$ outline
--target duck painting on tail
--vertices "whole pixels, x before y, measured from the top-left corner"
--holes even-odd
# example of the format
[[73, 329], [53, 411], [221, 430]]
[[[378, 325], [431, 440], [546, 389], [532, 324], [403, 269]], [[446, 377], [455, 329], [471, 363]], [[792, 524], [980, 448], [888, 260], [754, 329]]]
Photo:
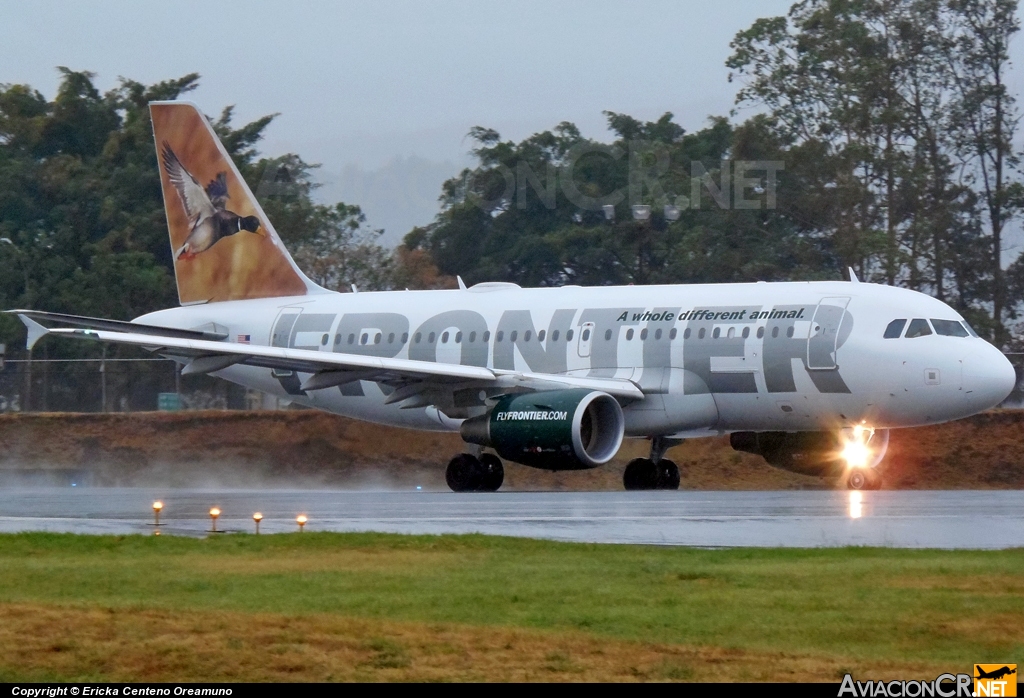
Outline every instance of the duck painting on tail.
[[221, 172], [204, 189], [197, 180], [182, 164], [168, 143], [164, 141], [161, 155], [166, 172], [178, 195], [190, 224], [190, 231], [184, 243], [174, 251], [174, 259], [188, 260], [207, 250], [223, 238], [244, 231], [259, 234], [260, 221], [257, 216], [241, 216], [225, 208], [229, 197], [225, 173]]

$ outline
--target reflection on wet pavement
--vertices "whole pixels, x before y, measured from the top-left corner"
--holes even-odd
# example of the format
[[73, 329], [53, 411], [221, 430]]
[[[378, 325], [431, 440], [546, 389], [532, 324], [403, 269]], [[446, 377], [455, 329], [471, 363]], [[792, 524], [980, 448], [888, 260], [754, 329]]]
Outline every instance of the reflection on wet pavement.
[[[511, 492], [459, 494], [445, 492], [274, 490], [195, 490], [148, 488], [34, 488], [0, 490], [0, 532], [43, 531], [86, 533], [153, 533], [200, 536], [210, 531], [210, 508], [220, 509], [216, 528], [230, 532], [254, 532], [253, 513], [261, 512], [260, 533], [298, 531], [297, 516], [308, 516], [305, 530], [364, 531], [431, 534], [472, 532], [570, 541], [705, 546], [786, 546], [809, 547], [858, 545], [900, 547], [999, 548], [1024, 546], [1024, 491], [921, 491], [639, 492], [533, 493]], [[162, 502], [159, 530], [154, 527], [154, 501]]]

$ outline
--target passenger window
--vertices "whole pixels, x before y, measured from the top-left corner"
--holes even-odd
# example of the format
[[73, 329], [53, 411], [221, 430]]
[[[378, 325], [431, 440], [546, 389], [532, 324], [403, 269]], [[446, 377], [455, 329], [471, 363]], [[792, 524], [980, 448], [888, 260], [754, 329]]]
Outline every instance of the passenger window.
[[441, 335], [441, 342], [443, 343], [447, 343], [449, 338], [449, 333], [450, 332], [446, 331]]
[[509, 338], [510, 338], [510, 342], [516, 342], [517, 340], [518, 335], [518, 331], [515, 330], [510, 333]]
[[610, 341], [612, 337], [612, 331], [613, 330], [609, 329], [605, 331], [605, 337], [606, 341]]
[[640, 339], [642, 340], [646, 340], [648, 336], [648, 331], [647, 329], [643, 329], [640, 334]]
[[496, 335], [496, 341], [500, 343], [501, 342], [503, 341], [504, 336], [504, 332], [502, 331], [498, 331]]
[[552, 333], [551, 337], [551, 341], [558, 341], [559, 335], [560, 334], [559, 330], [554, 330]]
[[760, 339], [764, 337], [765, 328], [763, 326], [759, 327], [758, 327], [756, 335], [758, 339]]
[[931, 322], [936, 334], [944, 336], [965, 337], [969, 336], [966, 330], [958, 321], [937, 319], [932, 318]]
[[408, 333], [406, 332], [402, 334], [401, 339], [401, 343], [404, 344], [408, 341]]
[[460, 331], [458, 331], [455, 336], [455, 343], [461, 343], [463, 338], [463, 333]]
[[531, 338], [532, 334], [532, 330], [526, 330], [524, 334], [524, 340], [525, 342], [529, 342]]
[[626, 333], [626, 339], [627, 341], [632, 340], [634, 333], [633, 329], [628, 329]]
[[747, 338], [749, 337], [750, 333], [750, 328], [748, 327], [744, 327], [742, 331], [742, 338], [746, 339]]
[[703, 340], [706, 334], [706, 329], [701, 327], [698, 333], [698, 338]]
[[913, 319], [910, 323], [906, 334], [906, 338], [915, 338], [932, 334], [932, 331], [928, 324], [927, 320], [923, 319]]
[[662, 329], [657, 329], [655, 333], [655, 339], [659, 341], [662, 337]]
[[720, 328], [715, 327], [713, 331], [712, 336], [714, 339], [718, 339], [720, 336]]
[[486, 343], [487, 342], [489, 341], [490, 337], [490, 333], [489, 331], [485, 331], [482, 336], [482, 341]]
[[537, 340], [540, 342], [544, 341], [546, 333], [546, 331], [544, 330], [539, 330], [537, 334]]
[[889, 323], [885, 330], [883, 337], [887, 339], [899, 338], [902, 333], [903, 329], [906, 324], [906, 319], [896, 319]]
[[[570, 328], [566, 333], [566, 341], [571, 341], [574, 335], [574, 331]], [[589, 338], [589, 331], [585, 331], [584, 341]]]

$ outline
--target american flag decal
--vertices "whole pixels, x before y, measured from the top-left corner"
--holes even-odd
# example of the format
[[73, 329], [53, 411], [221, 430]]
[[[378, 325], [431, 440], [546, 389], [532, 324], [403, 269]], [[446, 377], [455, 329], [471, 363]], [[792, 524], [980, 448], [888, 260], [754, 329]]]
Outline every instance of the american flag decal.
[[251, 339], [251, 335], [247, 334], [242, 334], [237, 336], [237, 343], [246, 344], [250, 344]]

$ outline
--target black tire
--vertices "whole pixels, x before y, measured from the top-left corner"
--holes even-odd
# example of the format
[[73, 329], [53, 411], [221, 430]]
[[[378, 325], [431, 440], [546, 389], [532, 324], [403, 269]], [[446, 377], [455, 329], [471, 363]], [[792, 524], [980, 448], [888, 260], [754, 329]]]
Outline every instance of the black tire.
[[870, 489], [870, 478], [868, 473], [861, 468], [853, 468], [849, 474], [846, 481], [848, 489], [853, 490], [861, 490]]
[[623, 476], [623, 482], [625, 489], [630, 491], [655, 489], [658, 485], [658, 469], [651, 460], [644, 458], [638, 458], [632, 460], [628, 463]]
[[477, 458], [469, 454], [459, 454], [450, 461], [446, 470], [446, 482], [452, 491], [457, 492], [475, 491], [481, 486], [483, 471]]
[[663, 459], [657, 464], [658, 472], [658, 481], [657, 488], [667, 490], [678, 490], [680, 483], [680, 473], [676, 464], [672, 460]]
[[501, 461], [496, 455], [486, 453], [481, 455], [479, 460], [482, 476], [481, 480], [480, 491], [496, 492], [503, 484], [504, 473], [503, 465]]

